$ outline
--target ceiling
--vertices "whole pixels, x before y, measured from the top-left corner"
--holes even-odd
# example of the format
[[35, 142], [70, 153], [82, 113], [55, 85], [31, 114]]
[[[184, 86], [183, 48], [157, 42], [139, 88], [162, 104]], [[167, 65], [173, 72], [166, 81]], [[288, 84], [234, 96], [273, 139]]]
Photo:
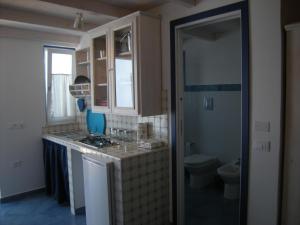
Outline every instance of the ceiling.
[[99, 24], [103, 24], [114, 19], [114, 17], [100, 14], [91, 11], [74, 8], [62, 5], [56, 4], [52, 4], [48, 2], [41, 1], [35, 0], [0, 0], [0, 6], [12, 9], [23, 10], [30, 12], [41, 13], [41, 14], [55, 16], [68, 19], [72, 19], [72, 21], [75, 17], [76, 12], [82, 12], [84, 16], [84, 20], [87, 22]]
[[[0, 0], [0, 26], [18, 27], [19, 28], [38, 30], [51, 28], [51, 32], [57, 28], [61, 33], [65, 30], [69, 33], [78, 31], [77, 34], [82, 36], [82, 33], [113, 20], [131, 13], [138, 10], [146, 10], [171, 1], [191, 4], [192, 6], [196, 0]], [[84, 25], [82, 30], [73, 29], [73, 24], [77, 12], [83, 13]]]
[[191, 37], [196, 37], [200, 39], [210, 41], [214, 41], [218, 39], [220, 37], [228, 33], [236, 31], [242, 28], [240, 26], [240, 18], [233, 18], [223, 21], [215, 22], [211, 23], [199, 24], [187, 27], [182, 29], [184, 34], [186, 35], [185, 38], [188, 39]]
[[146, 10], [157, 6], [166, 3], [170, 1], [168, 0], [98, 0], [100, 1], [117, 6], [123, 8], [131, 10]]
[[[54, 4], [50, 1], [26, 0], [0, 0], [0, 7], [6, 7], [33, 12], [40, 13], [47, 15], [57, 16], [63, 18], [74, 19], [76, 12], [82, 12], [84, 16], [85, 21], [97, 24], [103, 24], [116, 18], [114, 16], [104, 15], [93, 11], [75, 8], [67, 6], [63, 4]], [[93, 2], [104, 3], [108, 5], [114, 6], [118, 9], [126, 9], [128, 13], [139, 10], [146, 10], [167, 2], [169, 0], [91, 0], [84, 0], [85, 4], [89, 4], [89, 2]]]

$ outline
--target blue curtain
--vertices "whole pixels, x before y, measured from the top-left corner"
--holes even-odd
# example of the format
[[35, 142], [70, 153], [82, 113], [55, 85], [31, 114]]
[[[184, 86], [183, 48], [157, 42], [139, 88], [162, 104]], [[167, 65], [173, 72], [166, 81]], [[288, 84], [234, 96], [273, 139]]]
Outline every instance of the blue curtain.
[[46, 193], [51, 196], [54, 196], [58, 203], [63, 204], [69, 204], [69, 191], [68, 172], [67, 155], [67, 151], [66, 147], [50, 141], [43, 138], [43, 147], [44, 165], [45, 177], [46, 189]]

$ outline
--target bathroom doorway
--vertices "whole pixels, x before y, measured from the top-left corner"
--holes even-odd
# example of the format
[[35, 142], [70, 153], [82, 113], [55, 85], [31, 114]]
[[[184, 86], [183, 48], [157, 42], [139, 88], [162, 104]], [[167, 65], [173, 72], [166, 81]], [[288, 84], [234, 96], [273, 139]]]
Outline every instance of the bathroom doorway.
[[172, 121], [172, 156], [173, 178], [173, 221], [181, 225], [246, 225], [247, 186], [248, 174], [248, 44], [246, 3], [237, 3], [232, 5], [181, 19], [171, 22], [171, 42], [175, 49], [171, 50], [172, 70]]

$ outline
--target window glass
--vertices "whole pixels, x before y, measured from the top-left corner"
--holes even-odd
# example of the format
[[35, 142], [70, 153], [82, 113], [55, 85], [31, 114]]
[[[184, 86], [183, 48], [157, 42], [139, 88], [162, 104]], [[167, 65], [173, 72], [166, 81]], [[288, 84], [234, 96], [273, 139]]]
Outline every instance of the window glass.
[[52, 66], [51, 73], [54, 74], [72, 74], [72, 55], [68, 54], [54, 53], [52, 53]]
[[47, 120], [48, 124], [72, 122], [75, 122], [75, 117], [76, 113], [75, 108], [75, 99], [71, 95], [69, 91], [69, 87], [73, 82], [75, 66], [74, 63], [74, 50], [53, 48], [45, 48], [45, 64], [46, 82]]

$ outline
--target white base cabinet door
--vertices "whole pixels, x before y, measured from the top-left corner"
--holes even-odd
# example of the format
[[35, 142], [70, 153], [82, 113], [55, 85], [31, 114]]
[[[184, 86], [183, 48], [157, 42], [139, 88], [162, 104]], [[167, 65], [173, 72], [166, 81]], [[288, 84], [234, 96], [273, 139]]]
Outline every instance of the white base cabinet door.
[[113, 206], [113, 202], [114, 200], [112, 196], [113, 194], [113, 162], [105, 162], [99, 161], [90, 156], [83, 155], [84, 184], [85, 200], [86, 217], [86, 221], [87, 225], [114, 225]]

